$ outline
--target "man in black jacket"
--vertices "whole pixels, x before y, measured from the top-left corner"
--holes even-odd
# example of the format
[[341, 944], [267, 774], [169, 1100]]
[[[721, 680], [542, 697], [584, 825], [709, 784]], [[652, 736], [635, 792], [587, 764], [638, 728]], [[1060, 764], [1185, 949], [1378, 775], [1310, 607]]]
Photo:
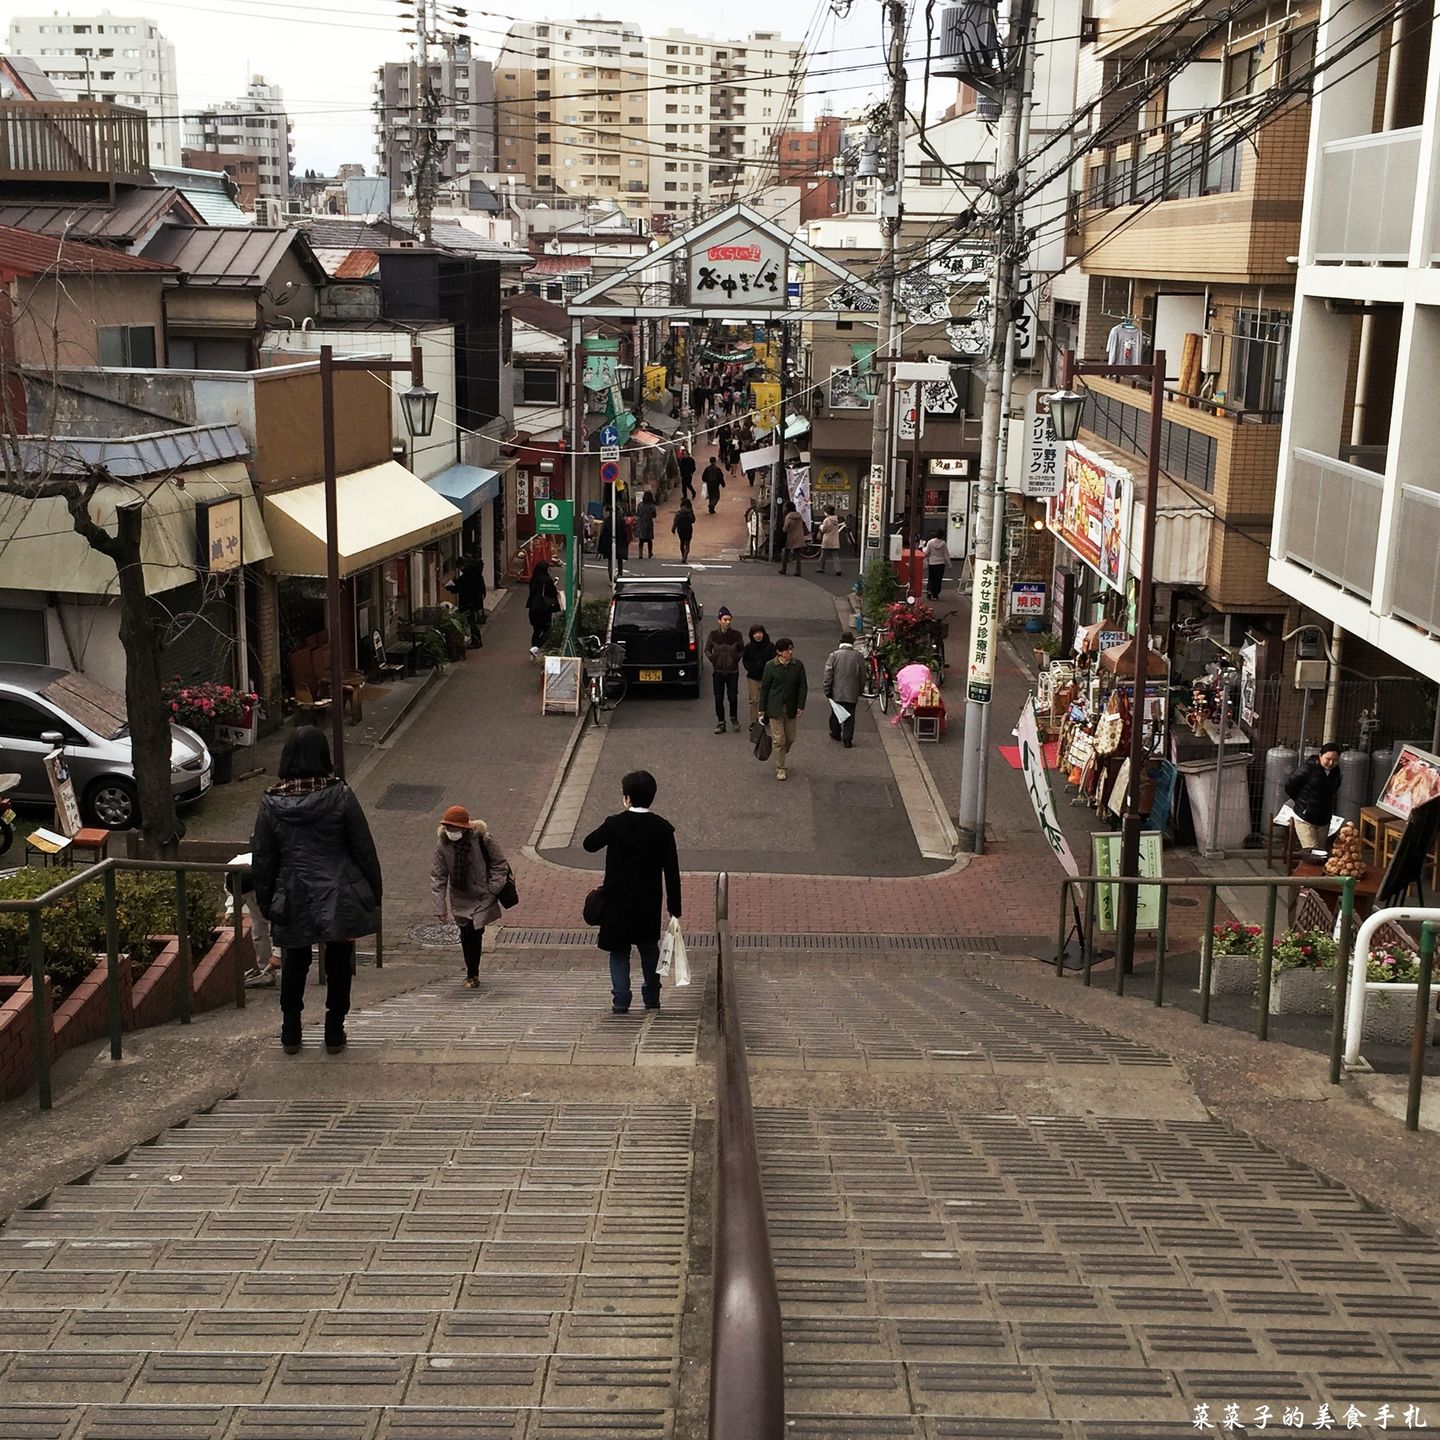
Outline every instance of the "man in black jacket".
[[698, 497], [694, 482], [694, 477], [697, 466], [695, 459], [687, 450], [681, 449], [677, 461], [677, 466], [681, 482], [682, 498], [688, 498], [693, 500]]
[[1323, 745], [1318, 755], [1310, 758], [1286, 781], [1285, 790], [1297, 817], [1295, 824], [1297, 837], [1306, 849], [1327, 849], [1330, 822], [1334, 813], [1342, 777], [1339, 768], [1341, 748], [1338, 742], [1331, 741]]
[[738, 732], [738, 678], [744, 646], [743, 637], [734, 629], [732, 611], [722, 605], [717, 613], [717, 627], [710, 632], [705, 643], [704, 653], [711, 666], [716, 719], [715, 734], [725, 734], [725, 704], [727, 696], [731, 729]]
[[724, 473], [717, 462], [716, 457], [712, 456], [702, 475], [702, 486], [706, 493], [708, 513], [715, 513], [721, 489], [725, 487]]
[[610, 816], [582, 841], [586, 852], [606, 850], [602, 916], [598, 937], [598, 947], [609, 952], [613, 1014], [627, 1014], [632, 1000], [630, 954], [632, 944], [639, 950], [642, 972], [642, 996], [646, 1010], [659, 1010], [660, 983], [658, 969], [662, 890], [670, 915], [678, 920], [681, 914], [681, 881], [674, 827], [650, 810], [658, 787], [652, 774], [644, 770], [627, 773], [622, 780], [623, 812]]

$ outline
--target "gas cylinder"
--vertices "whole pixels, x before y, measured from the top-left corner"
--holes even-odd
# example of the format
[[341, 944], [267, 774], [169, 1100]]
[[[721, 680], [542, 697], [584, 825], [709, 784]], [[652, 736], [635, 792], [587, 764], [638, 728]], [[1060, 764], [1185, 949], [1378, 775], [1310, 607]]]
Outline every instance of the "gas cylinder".
[[1371, 752], [1370, 787], [1365, 804], [1372, 804], [1380, 794], [1392, 769], [1397, 746], [1388, 746]]
[[1342, 776], [1336, 810], [1346, 820], [1352, 823], [1358, 823], [1361, 808], [1370, 803], [1370, 756], [1367, 752], [1351, 749], [1342, 752], [1339, 763]]
[[1264, 800], [1264, 817], [1267, 821], [1279, 811], [1288, 799], [1284, 789], [1285, 783], [1298, 768], [1299, 758], [1297, 750], [1293, 747], [1277, 745], [1268, 750], [1265, 757], [1263, 790]]

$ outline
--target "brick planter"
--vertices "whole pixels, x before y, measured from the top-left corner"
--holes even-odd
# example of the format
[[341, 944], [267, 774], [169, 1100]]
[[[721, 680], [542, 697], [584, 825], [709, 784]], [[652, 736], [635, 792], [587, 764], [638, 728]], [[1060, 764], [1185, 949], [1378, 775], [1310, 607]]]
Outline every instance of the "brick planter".
[[[77, 1046], [107, 1036], [109, 1027], [107, 997], [107, 960], [102, 955], [88, 976], [75, 987], [55, 1013], [52, 1024], [54, 1043], [52, 1055], [56, 1057]], [[120, 994], [121, 1029], [133, 1028], [133, 1011], [131, 967], [122, 956], [117, 966]]]

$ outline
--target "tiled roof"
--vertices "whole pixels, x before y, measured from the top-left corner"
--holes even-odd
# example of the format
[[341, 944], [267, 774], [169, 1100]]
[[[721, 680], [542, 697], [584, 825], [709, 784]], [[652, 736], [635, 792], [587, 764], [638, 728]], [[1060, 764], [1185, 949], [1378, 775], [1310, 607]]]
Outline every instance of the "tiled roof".
[[89, 274], [142, 273], [162, 275], [175, 273], [175, 266], [133, 256], [107, 248], [29, 231], [6, 225], [0, 225], [0, 275], [33, 277], [49, 273], [70, 275]]
[[120, 190], [114, 201], [38, 201], [5, 197], [0, 203], [0, 224], [18, 227], [32, 232], [126, 246], [135, 244], [165, 218], [199, 225], [203, 218], [181, 193], [171, 186], [141, 186]]

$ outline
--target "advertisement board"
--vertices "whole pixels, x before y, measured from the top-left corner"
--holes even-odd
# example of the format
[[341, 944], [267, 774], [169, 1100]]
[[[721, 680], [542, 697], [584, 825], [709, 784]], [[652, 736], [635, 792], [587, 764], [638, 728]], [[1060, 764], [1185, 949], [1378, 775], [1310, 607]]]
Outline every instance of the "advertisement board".
[[971, 628], [967, 685], [967, 700], [987, 704], [992, 695], [994, 677], [999, 566], [996, 561], [982, 560], [976, 562], [972, 602]]
[[1130, 473], [1077, 444], [1069, 444], [1064, 457], [1063, 481], [1059, 495], [1047, 502], [1047, 527], [1111, 588], [1124, 594], [1134, 485]]
[[1033, 390], [1026, 396], [1024, 417], [1025, 431], [1025, 449], [1021, 485], [1022, 494], [1034, 498], [1053, 498], [1062, 492], [1061, 444], [1054, 433], [1048, 413], [1048, 396], [1042, 398], [1039, 390]]

